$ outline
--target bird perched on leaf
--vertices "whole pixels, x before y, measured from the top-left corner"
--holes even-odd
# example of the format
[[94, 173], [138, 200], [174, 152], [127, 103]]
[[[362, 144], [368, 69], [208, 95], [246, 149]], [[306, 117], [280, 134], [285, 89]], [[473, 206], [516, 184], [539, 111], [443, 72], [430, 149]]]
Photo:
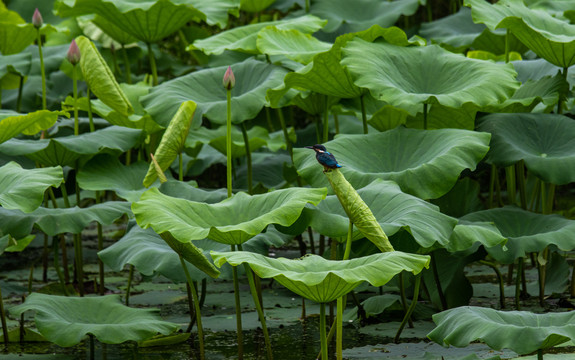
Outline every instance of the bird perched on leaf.
[[318, 144], [311, 146], [305, 146], [309, 149], [313, 149], [316, 153], [316, 158], [319, 163], [324, 167], [324, 172], [327, 172], [337, 168], [341, 168], [342, 166], [338, 164], [337, 160], [335, 159], [334, 155], [327, 151], [324, 145]]

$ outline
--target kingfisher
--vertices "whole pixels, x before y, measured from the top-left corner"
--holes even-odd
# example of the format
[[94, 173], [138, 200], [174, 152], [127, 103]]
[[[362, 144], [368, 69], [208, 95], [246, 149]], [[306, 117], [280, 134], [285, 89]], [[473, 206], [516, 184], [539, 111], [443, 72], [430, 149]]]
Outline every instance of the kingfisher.
[[319, 163], [324, 167], [324, 172], [327, 172], [337, 168], [341, 168], [342, 166], [338, 164], [337, 160], [335, 159], [334, 155], [327, 151], [324, 145], [317, 144], [312, 146], [307, 146], [304, 148], [313, 149], [316, 153], [316, 158]]

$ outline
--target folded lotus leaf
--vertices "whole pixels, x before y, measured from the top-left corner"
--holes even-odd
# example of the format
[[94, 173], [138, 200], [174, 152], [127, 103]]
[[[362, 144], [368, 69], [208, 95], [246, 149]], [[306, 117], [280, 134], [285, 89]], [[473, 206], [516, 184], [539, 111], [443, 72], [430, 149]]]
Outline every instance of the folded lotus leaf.
[[0, 112], [0, 144], [12, 138], [21, 133], [28, 135], [33, 135], [54, 125], [57, 120], [59, 115], [68, 115], [64, 112], [55, 112], [44, 110], [40, 110], [26, 114], [21, 114], [16, 112], [6, 111]]
[[60, 346], [67, 347], [73, 346], [81, 342], [87, 335], [92, 334], [102, 343], [117, 344], [127, 341], [140, 341], [150, 338], [158, 333], [166, 335], [178, 330], [180, 325], [160, 320], [157, 309], [136, 309], [125, 306], [120, 301], [120, 295], [112, 295], [96, 297], [70, 297], [31, 293], [23, 304], [10, 308], [11, 313], [17, 316], [31, 309], [36, 312], [35, 319], [36, 325], [39, 331], [47, 340]]
[[315, 255], [308, 255], [299, 259], [273, 258], [249, 252], [241, 251], [220, 253], [211, 251], [216, 266], [221, 266], [226, 262], [236, 266], [246, 262], [258, 276], [264, 278], [273, 278], [290, 290], [304, 297], [319, 303], [325, 303], [330, 302], [348, 293], [360, 284], [365, 281], [374, 286], [382, 286], [390, 280], [397, 274], [405, 270], [416, 274], [429, 266], [430, 258], [426, 255], [410, 254], [397, 251], [386, 252], [349, 260], [334, 261]]
[[292, 60], [305, 64], [309, 63], [316, 54], [327, 51], [331, 48], [332, 44], [318, 40], [318, 39], [294, 29], [288, 30], [280, 30], [276, 27], [270, 26], [259, 31], [257, 41], [257, 48], [261, 53], [269, 55], [283, 55]]

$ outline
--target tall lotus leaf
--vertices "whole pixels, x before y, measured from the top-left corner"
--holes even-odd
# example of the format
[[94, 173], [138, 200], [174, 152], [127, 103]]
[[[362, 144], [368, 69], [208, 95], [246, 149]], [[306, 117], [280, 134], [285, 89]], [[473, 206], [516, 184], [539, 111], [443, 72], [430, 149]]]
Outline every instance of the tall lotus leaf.
[[[436, 206], [413, 196], [403, 193], [397, 184], [390, 181], [376, 180], [367, 186], [357, 190], [358, 195], [362, 198], [370, 209], [383, 230], [389, 237], [401, 229], [406, 229], [423, 248], [430, 248], [437, 242], [442, 246], [447, 245], [452, 231], [457, 222], [454, 218], [442, 214]], [[336, 196], [329, 196], [312, 211], [311, 227], [320, 233], [332, 237], [345, 237], [348, 230], [348, 220]], [[363, 236], [355, 232], [354, 239]], [[333, 177], [335, 173], [327, 176]]]
[[492, 136], [491, 147], [487, 157], [488, 161], [499, 166], [508, 166], [524, 159], [527, 169], [543, 180], [558, 185], [566, 184], [575, 181], [575, 125], [572, 119], [565, 116], [553, 114], [492, 114], [481, 119], [478, 127], [480, 131], [490, 132]]
[[131, 115], [134, 111], [130, 103], [117, 82], [113, 74], [95, 46], [88, 38], [81, 36], [76, 39], [81, 55], [80, 64], [84, 78], [95, 95], [107, 105], [121, 114], [125, 116]]
[[343, 50], [342, 65], [346, 65], [357, 86], [368, 88], [375, 98], [384, 100], [394, 106], [413, 112], [413, 105], [426, 103], [430, 104], [439, 103], [446, 106], [457, 108], [467, 103], [471, 103], [481, 107], [502, 102], [512, 95], [520, 84], [515, 80], [516, 74], [511, 64], [500, 64], [467, 58], [462, 55], [452, 53], [436, 45], [421, 47], [403, 47], [385, 43], [371, 43], [357, 38], [347, 43]]
[[491, 256], [501, 263], [509, 264], [514, 262], [517, 258], [526, 257], [529, 253], [541, 251], [551, 244], [555, 244], [560, 250], [569, 251], [575, 248], [575, 242], [572, 235], [575, 230], [575, 221], [556, 215], [544, 215], [531, 212], [514, 207], [505, 207], [476, 212], [464, 216], [460, 219], [473, 222], [494, 223], [502, 236], [508, 238], [505, 250], [498, 246], [486, 249]]
[[290, 290], [304, 297], [319, 303], [325, 303], [330, 302], [348, 293], [364, 281], [368, 282], [374, 286], [382, 286], [390, 280], [397, 274], [405, 270], [416, 274], [429, 266], [430, 256], [404, 253], [397, 251], [376, 254], [355, 259], [338, 261], [328, 260], [316, 255], [308, 255], [299, 259], [271, 258], [258, 254], [241, 251], [220, 253], [212, 252], [212, 257], [217, 267], [226, 262], [236, 266], [246, 262], [260, 278], [273, 278]]
[[228, 14], [233, 15], [239, 18], [240, 0], [190, 0], [187, 2], [206, 15], [206, 22], [210, 25], [216, 25], [221, 28], [226, 28], [228, 24]]
[[502, 0], [493, 5], [483, 0], [465, 0], [465, 5], [471, 7], [473, 19], [476, 23], [485, 23], [490, 29], [507, 28], [523, 43], [539, 56], [560, 67], [568, 67], [575, 64], [575, 26], [556, 18], [544, 11], [531, 9], [525, 6], [522, 0]]
[[130, 214], [130, 204], [125, 202], [109, 201], [108, 202], [91, 206], [87, 208], [47, 208], [41, 207], [27, 214], [22, 213], [20, 210], [10, 210], [0, 207], [0, 228], [7, 230], [7, 232], [17, 238], [21, 238], [24, 233], [27, 235], [31, 232], [34, 225], [50, 236], [53, 236], [64, 233], [71, 233], [75, 234], [79, 233], [89, 224], [94, 221], [104, 225], [110, 225], [125, 214]]
[[[228, 66], [200, 70], [163, 83], [153, 88], [148, 95], [141, 98], [142, 102], [155, 121], [166, 127], [182, 102], [192, 100], [198, 105], [194, 116], [192, 128], [199, 127], [204, 116], [214, 123], [222, 125], [226, 123], [227, 111], [226, 89], [222, 85], [222, 78]], [[232, 122], [239, 123], [249, 119], [253, 119], [261, 110], [266, 103], [265, 93], [268, 88], [275, 87], [282, 83], [284, 77], [287, 72], [284, 68], [252, 59], [233, 65], [233, 70], [236, 80], [236, 86], [231, 90], [232, 96]]]
[[[385, 132], [365, 135], [349, 135], [341, 136], [325, 144], [329, 151], [334, 154], [344, 168], [340, 169], [354, 188], [359, 189], [377, 179], [391, 180], [397, 183], [404, 192], [426, 199], [441, 197], [454, 185], [462, 171], [468, 168], [473, 170], [477, 164], [487, 153], [490, 134], [456, 129], [420, 130], [399, 127]], [[327, 182], [312, 153], [307, 149], [296, 148], [294, 152], [294, 161], [300, 175], [315, 187], [326, 187]]]
[[392, 1], [364, 0], [349, 1], [345, 0], [317, 0], [312, 2], [310, 9], [311, 13], [323, 19], [328, 19], [328, 23], [324, 29], [325, 32], [333, 32], [339, 30], [339, 33], [355, 32], [364, 30], [375, 24], [384, 27], [392, 26], [402, 15], [407, 16], [413, 15], [417, 10], [421, 2], [420, 0], [396, 0]]
[[[0, 7], [0, 52], [4, 55], [16, 54], [22, 52], [25, 48], [34, 43], [37, 37], [37, 30], [32, 23], [26, 23], [17, 12], [6, 9], [5, 5], [3, 3]], [[47, 35], [57, 30], [49, 24], [45, 24], [40, 29], [40, 33], [43, 35]]]
[[40, 206], [44, 198], [44, 191], [51, 186], [58, 187], [63, 180], [62, 167], [54, 167], [31, 169], [30, 170], [24, 169], [16, 162], [10, 162], [0, 168], [0, 205], [5, 208], [10, 209], [18, 209], [24, 212], [31, 212]]
[[26, 52], [12, 55], [3, 55], [0, 59], [0, 89], [14, 89], [20, 87], [20, 78], [28, 76], [30, 72], [32, 63], [31, 60], [32, 58], [30, 53]]
[[[155, 153], [155, 159], [162, 171], [167, 170], [172, 163], [183, 150], [197, 105], [192, 101], [186, 101], [181, 104], [178, 110], [170, 122], [165, 132]], [[149, 187], [157, 178], [157, 170], [152, 162], [143, 181], [144, 186]]]
[[184, 242], [207, 238], [227, 244], [241, 244], [263, 231], [270, 224], [290, 225], [297, 220], [302, 210], [307, 203], [317, 204], [326, 196], [326, 189], [292, 188], [278, 190], [264, 194], [251, 196], [245, 193], [237, 193], [231, 198], [216, 204], [209, 204], [174, 198], [161, 194], [157, 188], [152, 188], [143, 194], [140, 201], [132, 204], [132, 209], [140, 226], [145, 229], [150, 227], [160, 234], [168, 232], [179, 241]]
[[0, 153], [15, 156], [24, 155], [47, 166], [66, 165], [75, 166], [76, 160], [81, 159], [87, 160], [96, 154], [103, 153], [119, 154], [130, 149], [140, 141], [141, 131], [137, 130], [113, 126], [77, 136], [73, 136], [36, 140], [24, 140], [12, 139], [0, 145]]
[[32, 113], [25, 114], [21, 114], [14, 112], [0, 112], [0, 144], [14, 137], [20, 133], [23, 133], [27, 135], [33, 135], [54, 125], [57, 120], [59, 115], [67, 115], [67, 113], [61, 112], [55, 112], [44, 110], [40, 110]]
[[55, 5], [56, 13], [62, 17], [76, 16], [90, 14], [97, 14], [114, 23], [117, 27], [144, 42], [151, 43], [156, 43], [179, 29], [194, 18], [205, 19], [205, 15], [185, 0], [134, 1], [128, 0], [107, 1], [103, 0], [60, 0]]
[[269, 26], [259, 31], [257, 41], [257, 47], [260, 52], [269, 55], [283, 55], [292, 60], [305, 64], [309, 63], [316, 54], [330, 50], [332, 44], [321, 41], [309, 34], [306, 34], [294, 29], [290, 30], [280, 30], [273, 26]]
[[438, 43], [447, 45], [456, 50], [464, 50], [469, 47], [478, 36], [486, 29], [486, 25], [474, 23], [471, 14], [471, 9], [463, 7], [456, 13], [428, 23], [422, 23], [420, 31], [421, 35], [426, 38]]
[[175, 331], [179, 328], [178, 324], [162, 321], [156, 309], [134, 309], [121, 304], [119, 295], [112, 295], [96, 297], [70, 297], [31, 293], [23, 304], [10, 308], [10, 312], [17, 316], [29, 310], [36, 311], [35, 319], [36, 325], [40, 333], [48, 340], [60, 346], [67, 347], [73, 346], [81, 342], [89, 334], [93, 334], [101, 343], [118, 344], [127, 341], [140, 341], [151, 337], [159, 333], [166, 335]]
[[258, 54], [257, 43], [257, 37], [260, 30], [269, 26], [274, 26], [281, 30], [289, 30], [293, 29], [298, 30], [304, 33], [313, 33], [322, 28], [326, 22], [312, 15], [306, 15], [297, 18], [252, 24], [234, 28], [217, 34], [205, 39], [196, 40], [193, 44], [188, 47], [188, 50], [201, 50], [207, 55], [217, 55], [221, 54], [226, 50], [234, 50], [254, 54]]
[[575, 338], [575, 312], [538, 314], [528, 311], [501, 311], [489, 308], [469, 306], [463, 306], [433, 315], [433, 320], [438, 326], [426, 336], [432, 340], [444, 346], [452, 345], [458, 347], [464, 347], [477, 340], [484, 342], [493, 349], [498, 350], [505, 348], [510, 349], [521, 355], [531, 353], [539, 349], [547, 349]]
[[259, 12], [264, 10], [276, 1], [274, 0], [241, 0], [241, 10], [248, 12]]

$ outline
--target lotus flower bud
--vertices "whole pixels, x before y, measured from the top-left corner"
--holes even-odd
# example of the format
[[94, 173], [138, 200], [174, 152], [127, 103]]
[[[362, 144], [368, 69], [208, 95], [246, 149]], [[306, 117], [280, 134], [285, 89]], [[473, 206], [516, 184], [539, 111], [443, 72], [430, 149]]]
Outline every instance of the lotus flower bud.
[[38, 29], [42, 27], [43, 23], [43, 19], [41, 14], [37, 7], [36, 8], [33, 15], [32, 19], [32, 23], [34, 27]]
[[231, 90], [235, 85], [235, 77], [232, 70], [230, 66], [228, 66], [228, 69], [227, 69], [223, 78], [223, 85], [227, 90]]
[[80, 55], [80, 50], [75, 40], [72, 40], [69, 49], [67, 53], [67, 58], [69, 62], [73, 65], [75, 65], [80, 62], [81, 53]]

